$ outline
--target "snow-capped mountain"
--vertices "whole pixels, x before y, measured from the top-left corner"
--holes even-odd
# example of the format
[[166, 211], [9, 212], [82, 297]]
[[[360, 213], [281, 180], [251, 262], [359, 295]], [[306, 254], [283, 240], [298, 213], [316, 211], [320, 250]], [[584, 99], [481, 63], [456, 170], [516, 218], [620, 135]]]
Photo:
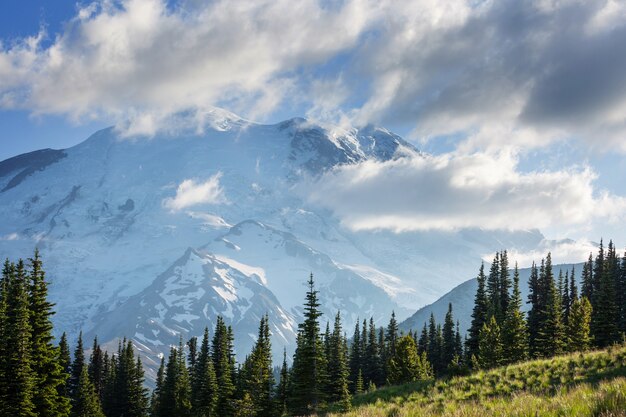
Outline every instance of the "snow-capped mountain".
[[236, 330], [236, 345], [249, 346], [261, 314], [268, 313], [273, 327], [275, 352], [293, 341], [308, 274], [314, 272], [327, 316], [341, 310], [348, 330], [358, 317], [371, 316], [384, 321], [394, 308], [400, 319], [454, 287], [474, 271], [479, 256], [504, 248], [533, 249], [543, 238], [539, 232], [518, 233], [473, 231], [393, 234], [389, 232], [353, 232], [344, 228], [326, 211], [309, 204], [298, 186], [341, 164], [353, 164], [368, 160], [385, 160], [420, 154], [412, 145], [384, 129], [371, 126], [360, 129], [343, 129], [294, 119], [273, 125], [260, 125], [217, 110], [204, 115], [202, 128], [174, 128], [150, 138], [126, 138], [113, 127], [97, 132], [81, 144], [65, 150], [42, 150], [0, 161], [0, 249], [7, 258], [28, 257], [37, 245], [41, 250], [51, 284], [51, 298], [57, 303], [56, 328], [75, 337], [81, 329], [91, 335], [98, 333], [103, 343], [116, 336], [132, 337], [147, 352], [162, 353], [179, 335], [198, 334], [221, 313]]

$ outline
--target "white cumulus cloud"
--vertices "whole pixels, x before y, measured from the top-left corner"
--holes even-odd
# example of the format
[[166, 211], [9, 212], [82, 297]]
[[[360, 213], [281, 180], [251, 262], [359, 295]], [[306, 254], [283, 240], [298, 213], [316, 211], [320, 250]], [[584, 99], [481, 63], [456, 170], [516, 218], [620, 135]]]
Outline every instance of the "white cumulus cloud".
[[163, 200], [163, 206], [172, 211], [176, 211], [202, 204], [222, 204], [227, 202], [223, 189], [219, 183], [223, 173], [219, 172], [205, 181], [197, 181], [193, 179], [187, 179], [181, 182], [176, 191], [176, 195], [172, 198], [167, 198]]
[[478, 153], [464, 155], [451, 153], [439, 156], [418, 156], [382, 162], [370, 161], [355, 165], [342, 166], [322, 176], [319, 180], [308, 185], [304, 191], [311, 202], [330, 209], [346, 226], [354, 230], [367, 230], [386, 229], [398, 232], [414, 230], [454, 230], [466, 228], [525, 230], [538, 228], [554, 230], [569, 225], [583, 225], [592, 217], [616, 220], [625, 217], [626, 199], [595, 191], [593, 185], [596, 176], [590, 168], [584, 168], [554, 171], [520, 172], [516, 157], [509, 153], [492, 154]]

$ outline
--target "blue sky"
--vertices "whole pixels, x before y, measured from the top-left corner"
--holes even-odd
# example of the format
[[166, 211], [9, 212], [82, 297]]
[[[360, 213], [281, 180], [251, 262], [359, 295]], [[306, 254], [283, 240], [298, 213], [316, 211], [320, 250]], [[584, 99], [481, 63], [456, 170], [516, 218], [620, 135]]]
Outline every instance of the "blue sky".
[[[626, 206], [622, 180], [626, 175], [626, 3], [615, 0], [516, 1], [480, 2], [464, 0], [379, 1], [367, 0], [303, 0], [296, 6], [290, 1], [113, 0], [89, 2], [28, 0], [0, 3], [0, 159], [43, 147], [64, 148], [78, 143], [100, 128], [115, 124], [123, 136], [141, 136], [148, 140], [180, 113], [200, 114], [218, 106], [252, 120], [270, 123], [297, 116], [341, 126], [382, 125], [402, 135], [450, 166], [450, 182], [470, 177], [489, 190], [513, 194], [526, 186], [568, 201], [576, 210], [550, 200], [555, 209], [549, 216], [547, 208], [528, 207], [539, 216], [528, 220], [540, 223], [551, 237], [595, 238], [610, 231], [623, 220]], [[476, 174], [475, 161], [487, 163], [493, 171]], [[569, 195], [548, 190], [562, 180]], [[440, 219], [432, 224], [454, 227], [455, 219]], [[503, 175], [508, 179], [496, 186], [491, 176]], [[403, 170], [397, 184], [402, 189], [402, 179], [410, 176]], [[425, 175], [422, 166], [413, 175]], [[572, 221], [555, 221], [565, 216]], [[594, 213], [595, 220], [583, 220]]]

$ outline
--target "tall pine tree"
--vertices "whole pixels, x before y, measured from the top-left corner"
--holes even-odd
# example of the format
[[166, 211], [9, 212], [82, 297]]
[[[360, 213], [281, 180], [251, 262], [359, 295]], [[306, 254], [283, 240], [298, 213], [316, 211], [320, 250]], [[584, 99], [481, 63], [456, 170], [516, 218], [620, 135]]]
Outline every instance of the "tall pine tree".
[[513, 292], [508, 307], [502, 331], [503, 350], [505, 363], [513, 363], [522, 361], [527, 359], [528, 355], [528, 333], [526, 321], [521, 310], [522, 304], [521, 294], [519, 286], [519, 271], [516, 263], [513, 278]]
[[479, 334], [483, 326], [486, 321], [489, 308], [485, 285], [486, 281], [486, 277], [484, 273], [484, 264], [482, 264], [477, 279], [477, 291], [475, 296], [471, 325], [468, 332], [469, 336], [466, 345], [467, 354], [470, 359], [473, 356], [478, 356], [479, 350]]
[[304, 322], [299, 325], [299, 333], [292, 367], [289, 406], [291, 412], [296, 415], [305, 415], [315, 413], [322, 407], [325, 401], [326, 367], [326, 359], [324, 355], [324, 348], [320, 333], [319, 320], [321, 313], [319, 309], [318, 292], [315, 288], [314, 279], [311, 273], [308, 283], [308, 290], [306, 294], [306, 301], [304, 307]]

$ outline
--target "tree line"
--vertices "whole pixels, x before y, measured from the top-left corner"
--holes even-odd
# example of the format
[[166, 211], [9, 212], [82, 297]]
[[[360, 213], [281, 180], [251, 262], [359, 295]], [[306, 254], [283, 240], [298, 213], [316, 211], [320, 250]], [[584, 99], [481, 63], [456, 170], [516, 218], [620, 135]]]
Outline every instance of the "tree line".
[[[601, 240], [597, 255], [590, 254], [588, 261], [584, 265], [578, 282], [574, 267], [569, 271], [559, 270], [558, 277], [554, 272], [550, 252], [537, 266], [534, 262], [530, 272], [528, 303], [531, 307], [526, 315], [521, 311], [522, 301], [519, 288], [519, 272], [516, 264], [511, 281], [506, 250], [496, 254], [487, 276], [482, 265], [477, 278], [478, 284], [470, 327], [465, 345], [465, 364], [472, 368], [487, 368], [521, 361], [532, 358], [544, 358], [564, 353], [604, 347], [623, 341], [626, 333], [626, 254], [620, 258], [611, 240], [606, 250]], [[581, 284], [580, 292], [577, 282]]]
[[394, 312], [385, 328], [377, 326], [373, 318], [357, 321], [351, 339], [344, 332], [340, 312], [321, 331], [322, 314], [313, 275], [309, 277], [303, 309], [303, 320], [298, 327], [295, 352], [289, 367], [286, 352], [278, 368], [272, 362], [270, 322], [268, 315], [261, 317], [255, 346], [242, 363], [236, 363], [233, 330], [218, 316], [212, 334], [207, 327], [203, 335], [171, 347], [167, 358], [163, 357], [157, 375], [155, 388], [151, 393], [145, 386], [143, 365], [130, 340], [123, 339], [113, 354], [101, 348], [96, 337], [87, 359], [81, 333], [72, 356], [65, 333], [55, 345], [52, 333], [53, 305], [47, 299], [47, 284], [39, 253], [27, 261], [5, 262], [0, 282], [0, 417], [212, 417], [268, 417], [288, 415], [308, 415], [329, 410], [345, 411], [351, 407], [352, 396], [384, 385], [423, 380], [563, 353], [607, 346], [622, 340], [626, 331], [626, 256], [619, 258], [611, 241], [606, 252], [602, 244], [594, 260], [592, 255], [582, 268], [579, 292], [575, 269], [555, 276], [550, 253], [538, 266], [533, 263], [529, 281], [528, 314], [523, 312], [518, 268], [509, 269], [507, 251], [497, 253], [487, 274], [484, 265], [480, 267], [470, 329], [463, 339], [450, 304], [442, 326], [432, 315], [421, 331], [400, 333]]

